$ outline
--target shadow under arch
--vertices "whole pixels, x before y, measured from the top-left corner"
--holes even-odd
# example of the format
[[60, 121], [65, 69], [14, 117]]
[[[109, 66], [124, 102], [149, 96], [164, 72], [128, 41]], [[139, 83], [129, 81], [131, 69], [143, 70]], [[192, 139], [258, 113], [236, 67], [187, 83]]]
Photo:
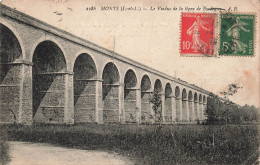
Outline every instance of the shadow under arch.
[[120, 82], [119, 84], [120, 79], [119, 72], [115, 64], [111, 62], [110, 62], [106, 64], [103, 70], [102, 77], [103, 80], [102, 85], [102, 89], [103, 109], [103, 121], [106, 122], [119, 122], [121, 118], [120, 114], [119, 113], [119, 90]]
[[193, 107], [191, 106], [193, 106], [192, 101], [193, 103], [193, 95], [191, 89], [188, 94], [188, 107], [189, 119], [188, 119], [190, 123], [193, 119], [194, 120], [193, 114], [192, 109], [193, 111]]
[[199, 94], [199, 101], [198, 105], [199, 103], [198, 114], [199, 120], [202, 120], [203, 109], [203, 105], [202, 96], [203, 95]]
[[33, 84], [33, 110], [34, 122], [49, 123], [64, 123], [65, 97], [65, 75], [69, 73], [67, 73], [67, 67], [65, 58], [63, 53], [57, 44], [51, 41], [47, 40], [38, 44], [34, 51], [33, 58], [33, 66], [32, 70]]
[[86, 122], [94, 122], [95, 120], [96, 114], [95, 116], [96, 108], [96, 81], [97, 71], [96, 66], [91, 56], [85, 53], [83, 53], [79, 55], [75, 61], [73, 69], [74, 75], [73, 79], [74, 93], [74, 121], [75, 123]]
[[135, 72], [131, 69], [129, 69], [126, 73], [124, 79], [124, 108], [125, 122], [130, 123], [137, 122], [137, 111], [136, 107], [137, 101], [137, 78]]
[[21, 63], [17, 62], [18, 59], [22, 59], [23, 54], [21, 45], [17, 37], [11, 29], [4, 25], [5, 24], [0, 23], [0, 79], [0, 102], [1, 106], [0, 115], [0, 122], [10, 123], [19, 122], [19, 107], [20, 101], [19, 103], [20, 91], [20, 84], [22, 79], [21, 70]]
[[180, 92], [180, 88], [181, 87], [177, 86], [175, 88], [175, 95], [176, 109], [176, 117], [175, 121], [178, 122], [182, 121], [181, 120], [181, 101], [180, 94], [181, 96]]
[[195, 116], [195, 120], [198, 120], [198, 96], [196, 92], [194, 94], [194, 108]]
[[172, 88], [170, 83], [167, 83], [165, 87], [165, 121], [167, 122], [171, 122], [173, 121], [172, 110]]
[[144, 75], [141, 80], [141, 122], [144, 123], [148, 123], [152, 121], [153, 117], [151, 115], [151, 111], [150, 96], [152, 92], [151, 89], [151, 83], [150, 79], [148, 75]]
[[187, 97], [187, 92], [185, 88], [183, 88], [182, 93], [182, 121], [187, 122], [188, 118], [188, 113], [187, 100], [188, 102]]
[[161, 99], [163, 90], [162, 88], [162, 84], [160, 80], [158, 79], [156, 79], [154, 86], [154, 92], [158, 93], [160, 96], [160, 100], [161, 102], [159, 106], [158, 104], [158, 112], [160, 112], [155, 114], [154, 113], [155, 121], [155, 122], [159, 122], [163, 120], [162, 118], [163, 118], [162, 114], [160, 115], [159, 113], [162, 113], [162, 98]]

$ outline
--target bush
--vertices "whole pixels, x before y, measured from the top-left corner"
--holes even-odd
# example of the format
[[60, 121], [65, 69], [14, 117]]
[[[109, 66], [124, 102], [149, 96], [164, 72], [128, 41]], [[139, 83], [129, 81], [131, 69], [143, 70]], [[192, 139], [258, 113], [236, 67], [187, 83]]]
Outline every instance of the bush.
[[6, 140], [7, 139], [6, 132], [5, 133], [4, 129], [0, 129], [0, 164], [5, 165], [9, 163], [11, 159], [10, 160], [9, 150], [9, 146]]
[[[0, 129], [6, 128], [8, 132], [8, 140], [28, 141], [33, 142], [50, 143], [55, 145], [90, 150], [101, 150], [111, 152], [116, 152], [129, 157], [140, 164], [253, 164], [245, 161], [259, 149], [258, 138], [259, 136], [257, 126], [239, 126], [235, 125], [221, 126], [195, 125], [129, 125], [111, 124], [107, 125], [89, 124], [67, 125], [43, 125], [24, 126], [12, 125], [2, 125]], [[256, 154], [251, 160], [254, 161], [258, 158]]]

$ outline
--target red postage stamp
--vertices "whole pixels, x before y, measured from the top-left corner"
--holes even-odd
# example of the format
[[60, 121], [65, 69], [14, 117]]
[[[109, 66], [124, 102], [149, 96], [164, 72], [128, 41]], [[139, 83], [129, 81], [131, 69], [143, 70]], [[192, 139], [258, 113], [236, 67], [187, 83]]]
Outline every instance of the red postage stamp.
[[182, 13], [181, 18], [181, 37], [180, 50], [180, 54], [183, 56], [214, 56], [215, 52], [214, 51], [216, 43], [215, 36], [216, 15], [213, 13]]

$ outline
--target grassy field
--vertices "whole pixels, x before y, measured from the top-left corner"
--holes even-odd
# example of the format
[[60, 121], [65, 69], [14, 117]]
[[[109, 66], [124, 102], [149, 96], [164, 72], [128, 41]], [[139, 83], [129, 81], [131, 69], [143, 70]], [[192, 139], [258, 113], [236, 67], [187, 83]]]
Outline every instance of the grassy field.
[[31, 126], [11, 125], [1, 125], [0, 129], [5, 131], [7, 135], [7, 140], [37, 142], [44, 143], [48, 143], [60, 146], [90, 150], [98, 150], [114, 152], [127, 156], [138, 164], [225, 164], [251, 164], [258, 159], [259, 140], [258, 125], [235, 125], [221, 126], [187, 125], [162, 125], [161, 129], [158, 125], [122, 125], [118, 124], [100, 125], [92, 123], [93, 124], [67, 125], [35, 125]]

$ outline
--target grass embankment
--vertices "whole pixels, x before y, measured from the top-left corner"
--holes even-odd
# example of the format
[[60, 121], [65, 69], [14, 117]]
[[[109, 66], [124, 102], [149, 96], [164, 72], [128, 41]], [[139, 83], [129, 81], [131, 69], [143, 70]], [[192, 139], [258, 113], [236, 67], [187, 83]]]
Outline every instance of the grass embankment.
[[99, 150], [116, 152], [129, 157], [135, 160], [136, 164], [251, 164], [259, 157], [256, 153], [259, 148], [259, 137], [257, 125], [243, 126], [234, 125], [224, 126], [181, 125], [163, 125], [161, 129], [155, 125], [128, 125], [112, 124], [108, 125], [88, 124], [82, 124], [80, 125], [35, 125], [31, 126], [11, 125], [2, 125], [0, 129], [4, 129], [8, 135], [8, 140], [47, 143], [56, 145], [76, 148], [90, 150]]

